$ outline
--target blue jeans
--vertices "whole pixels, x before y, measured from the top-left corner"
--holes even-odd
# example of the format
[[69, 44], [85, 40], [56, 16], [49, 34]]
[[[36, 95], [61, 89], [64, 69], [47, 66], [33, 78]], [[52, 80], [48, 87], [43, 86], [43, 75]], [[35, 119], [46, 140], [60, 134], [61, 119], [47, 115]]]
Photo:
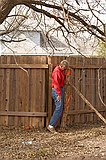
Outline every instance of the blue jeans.
[[52, 116], [50, 120], [50, 123], [48, 123], [52, 126], [55, 126], [58, 121], [58, 120], [61, 116], [63, 111], [64, 105], [64, 90], [65, 89], [61, 88], [61, 99], [59, 102], [57, 99], [58, 95], [55, 89], [53, 87], [52, 90], [52, 97], [54, 101], [55, 105], [55, 109]]

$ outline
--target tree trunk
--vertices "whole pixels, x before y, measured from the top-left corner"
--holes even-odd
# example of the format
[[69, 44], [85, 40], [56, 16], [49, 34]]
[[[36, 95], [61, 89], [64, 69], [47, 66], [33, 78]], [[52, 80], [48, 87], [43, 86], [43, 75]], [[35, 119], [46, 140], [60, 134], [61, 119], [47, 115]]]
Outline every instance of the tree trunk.
[[12, 9], [16, 4], [15, 5], [14, 0], [0, 0], [0, 23], [1, 25], [6, 18]]

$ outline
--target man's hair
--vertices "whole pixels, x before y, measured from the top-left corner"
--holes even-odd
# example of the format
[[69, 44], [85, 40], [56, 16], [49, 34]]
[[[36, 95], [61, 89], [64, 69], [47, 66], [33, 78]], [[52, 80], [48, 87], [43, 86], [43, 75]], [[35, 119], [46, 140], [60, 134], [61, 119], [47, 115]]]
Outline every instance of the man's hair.
[[63, 65], [67, 67], [69, 66], [69, 62], [66, 60], [64, 60], [60, 62], [60, 66], [64, 66]]

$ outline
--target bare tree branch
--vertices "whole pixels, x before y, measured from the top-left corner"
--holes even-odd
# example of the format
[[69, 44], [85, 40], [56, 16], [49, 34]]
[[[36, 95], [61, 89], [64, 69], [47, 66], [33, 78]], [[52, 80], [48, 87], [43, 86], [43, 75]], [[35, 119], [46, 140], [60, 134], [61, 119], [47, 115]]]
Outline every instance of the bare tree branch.
[[[20, 30], [21, 27], [26, 30], [29, 30], [30, 28], [26, 21], [27, 20], [31, 19], [30, 22], [33, 23], [33, 27], [31, 30], [35, 31], [40, 29], [46, 35], [47, 31], [49, 33], [48, 38], [49, 43], [50, 47], [51, 47], [56, 50], [56, 48], [52, 42], [50, 38], [50, 33], [52, 33], [52, 28], [55, 28], [55, 32], [58, 32], [58, 34], [62, 34], [70, 50], [76, 50], [78, 54], [84, 55], [83, 54], [79, 49], [77, 45], [77, 47], [70, 41], [70, 37], [74, 37], [72, 39], [81, 38], [81, 33], [84, 37], [87, 34], [89, 34], [88, 40], [86, 37], [86, 41], [92, 39], [92, 37], [96, 37], [96, 40], [99, 39], [104, 42], [106, 41], [105, 26], [105, 21], [102, 21], [101, 16], [101, 15], [106, 14], [105, 6], [106, 5], [101, 3], [101, 1], [93, 0], [90, 1], [86, 0], [83, 2], [87, 4], [85, 6], [82, 1], [78, 0], [66, 0], [59, 2], [61, 1], [43, 0], [45, 1], [37, 0], [0, 0], [1, 7], [0, 14], [0, 24], [2, 24], [3, 25], [5, 30], [0, 32], [1, 39], [6, 42], [12, 41], [13, 38], [13, 42], [17, 42], [17, 37], [15, 36], [16, 32]], [[12, 12], [10, 13], [11, 10], [16, 8], [17, 6], [18, 10], [19, 11]], [[48, 24], [49, 21], [54, 23], [54, 26], [50, 24]], [[25, 7], [29, 12], [26, 13], [24, 9]], [[56, 29], [60, 26], [60, 30]], [[11, 33], [15, 34], [11, 37]], [[5, 39], [8, 37], [10, 39]], [[46, 19], [48, 19], [48, 23], [47, 21]], [[23, 7], [18, 7], [21, 6]]]
[[[0, 23], [2, 23], [6, 18], [14, 6], [19, 5], [20, 3], [20, 5], [24, 4], [25, 5], [37, 12], [45, 14], [48, 17], [53, 18], [67, 30], [67, 32], [70, 32], [67, 28], [61, 20], [60, 22], [60, 18], [57, 17], [46, 10], [37, 8], [36, 6], [38, 5], [40, 6], [49, 8], [58, 10], [59, 11], [63, 11], [63, 8], [62, 7], [58, 5], [54, 5], [50, 3], [50, 4], [45, 2], [32, 0], [21, 0], [11, 1], [11, 4], [9, 0], [8, 1], [8, 2], [5, 0], [4, 4], [3, 1], [3, 0], [0, 1], [2, 7], [1, 8], [1, 12]], [[86, 21], [77, 14], [66, 9], [65, 7], [64, 10], [67, 15], [68, 12], [68, 16], [72, 17], [76, 21], [82, 24], [89, 32], [97, 37], [103, 41], [105, 41], [105, 35], [103, 31], [99, 28], [93, 24], [93, 25], [88, 24]], [[8, 6], [9, 2], [10, 4], [8, 8]], [[99, 32], [100, 35], [98, 35]], [[78, 1], [77, 2], [78, 4]], [[88, 5], [88, 2], [87, 3]], [[6, 16], [3, 16], [4, 15]], [[97, 30], [97, 33], [96, 32]]]

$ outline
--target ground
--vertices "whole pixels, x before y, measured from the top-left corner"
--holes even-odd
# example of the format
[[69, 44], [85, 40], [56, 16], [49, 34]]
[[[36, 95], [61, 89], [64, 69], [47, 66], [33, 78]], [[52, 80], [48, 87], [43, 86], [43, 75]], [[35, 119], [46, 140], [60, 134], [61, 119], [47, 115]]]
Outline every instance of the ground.
[[100, 125], [86, 125], [84, 126], [78, 126], [63, 128], [58, 129], [58, 133], [54, 134], [50, 133], [45, 129], [34, 129], [14, 128], [0, 127], [0, 160], [14, 160], [18, 159], [27, 160], [75, 160], [106, 160], [106, 126]]

